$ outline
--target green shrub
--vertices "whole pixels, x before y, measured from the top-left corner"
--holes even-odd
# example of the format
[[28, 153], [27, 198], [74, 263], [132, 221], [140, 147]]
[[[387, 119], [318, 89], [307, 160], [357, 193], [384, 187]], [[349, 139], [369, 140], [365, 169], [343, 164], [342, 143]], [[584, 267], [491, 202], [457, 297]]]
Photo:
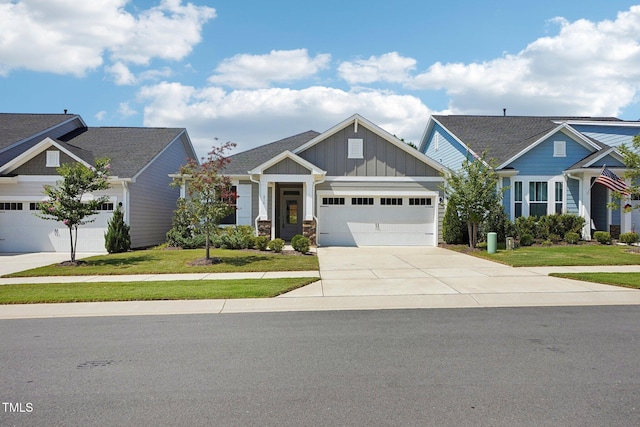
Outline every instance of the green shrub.
[[638, 238], [639, 238], [638, 234], [634, 232], [628, 232], [620, 234], [619, 238], [620, 242], [630, 245], [638, 242]]
[[206, 239], [204, 235], [196, 225], [195, 217], [189, 206], [184, 198], [177, 199], [177, 208], [174, 212], [172, 223], [172, 228], [166, 233], [167, 244], [172, 247], [180, 247], [186, 249], [192, 249], [204, 246]]
[[250, 226], [234, 226], [232, 227], [226, 227], [219, 229], [217, 233], [212, 238], [213, 246], [225, 249], [251, 249], [255, 247], [256, 239], [254, 232], [254, 228]]
[[522, 234], [520, 238], [520, 245], [525, 246], [530, 246], [533, 244], [534, 240], [533, 236], [530, 234]]
[[561, 241], [563, 239], [557, 234], [551, 233], [547, 236], [547, 240], [551, 241], [553, 243], [557, 243]]
[[261, 251], [265, 251], [267, 250], [270, 239], [268, 236], [258, 236], [255, 241], [255, 247]]
[[304, 254], [308, 252], [309, 252], [310, 246], [310, 240], [306, 237], [299, 235], [298, 236], [299, 236], [296, 240], [292, 239], [292, 245], [293, 249], [299, 252]]
[[485, 240], [484, 242], [479, 242], [476, 244], [476, 248], [481, 249], [487, 249], [488, 244]]
[[564, 238], [565, 242], [569, 243], [570, 244], [576, 244], [578, 243], [580, 239], [580, 235], [578, 233], [571, 231], [569, 231], [565, 233]]
[[271, 240], [268, 245], [268, 248], [273, 251], [277, 253], [281, 253], [283, 250], [285, 245], [285, 241], [279, 238], [278, 238]]
[[[465, 224], [460, 220], [455, 203], [451, 200], [449, 200], [446, 206], [442, 227], [443, 239], [447, 244], [460, 244], [465, 243], [465, 236], [467, 233], [462, 232], [467, 229], [466, 228]], [[468, 235], [467, 237], [467, 243], [468, 241]]]
[[542, 246], [549, 247], [554, 245], [554, 242], [552, 240], [548, 239], [546, 240], [544, 240], [541, 244]]
[[295, 234], [291, 239], [291, 244], [294, 249], [295, 249], [296, 243], [299, 239], [304, 238], [304, 236], [300, 234]]
[[516, 218], [515, 225], [516, 231], [516, 235], [521, 238], [525, 235], [530, 235], [533, 239], [537, 235], [537, 231], [538, 227], [537, 222], [537, 217], [529, 216], [531, 217], [520, 217]]
[[124, 216], [119, 206], [114, 212], [112, 218], [108, 222], [108, 228], [105, 234], [105, 247], [108, 253], [119, 253], [128, 251], [131, 245], [130, 230], [130, 226], [124, 222]]
[[516, 233], [515, 226], [509, 219], [502, 205], [497, 203], [491, 210], [486, 220], [482, 223], [481, 223], [479, 228], [481, 239], [485, 241], [487, 240], [487, 236], [489, 232], [497, 232], [497, 242], [504, 242], [507, 237], [514, 236]]
[[609, 232], [601, 231], [597, 231], [594, 233], [594, 237], [599, 243], [604, 244], [610, 244], [611, 242], [611, 236]]

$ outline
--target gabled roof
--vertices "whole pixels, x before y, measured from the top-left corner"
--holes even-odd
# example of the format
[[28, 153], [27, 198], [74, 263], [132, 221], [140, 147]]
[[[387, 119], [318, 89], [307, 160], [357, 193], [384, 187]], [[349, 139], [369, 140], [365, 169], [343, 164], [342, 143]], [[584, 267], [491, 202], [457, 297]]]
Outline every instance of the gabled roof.
[[298, 154], [323, 141], [334, 134], [349, 126], [362, 126], [404, 151], [417, 158], [436, 170], [441, 171], [445, 169], [443, 165], [430, 158], [420, 151], [415, 149], [402, 141], [400, 139], [386, 131], [365, 118], [358, 114], [352, 116], [319, 135], [291, 152]]
[[[122, 178], [133, 178], [170, 144], [186, 131], [182, 128], [154, 128], [100, 127], [98, 128], [84, 128], [59, 138], [61, 142], [66, 143], [69, 150], [83, 150], [74, 152], [88, 163], [93, 164], [94, 159], [107, 157], [112, 160], [110, 174]], [[90, 154], [93, 158], [86, 158]]]
[[249, 174], [261, 174], [267, 169], [273, 166], [286, 159], [289, 159], [301, 166], [309, 170], [311, 174], [316, 175], [325, 175], [327, 172], [319, 168], [315, 165], [300, 157], [288, 150], [287, 150], [274, 157], [269, 159], [256, 167], [249, 171], [248, 170]]
[[45, 132], [62, 124], [80, 118], [76, 115], [64, 114], [26, 114], [0, 113], [0, 151], [24, 140]]
[[230, 175], [247, 175], [248, 171], [257, 167], [270, 159], [275, 157], [286, 151], [292, 151], [319, 135], [318, 132], [310, 130], [302, 133], [242, 152], [229, 157], [229, 162], [224, 169], [224, 173]]
[[[468, 148], [479, 155], [486, 150], [488, 158], [495, 158], [500, 165], [524, 152], [546, 135], [560, 129], [564, 122], [620, 122], [618, 118], [608, 117], [573, 117], [551, 116], [545, 117], [523, 116], [501, 116], [435, 115], [431, 118], [445, 128]], [[582, 141], [593, 146], [594, 150], [607, 147], [605, 145], [585, 136]]]

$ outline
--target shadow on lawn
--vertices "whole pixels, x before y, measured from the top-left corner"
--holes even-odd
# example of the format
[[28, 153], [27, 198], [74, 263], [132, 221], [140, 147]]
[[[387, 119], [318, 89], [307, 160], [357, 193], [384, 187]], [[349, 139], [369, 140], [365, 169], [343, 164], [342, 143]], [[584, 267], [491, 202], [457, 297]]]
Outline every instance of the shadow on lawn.
[[258, 262], [268, 261], [271, 259], [269, 256], [251, 255], [240, 257], [226, 257], [224, 256], [220, 257], [222, 263], [238, 267], [243, 266], [249, 265]]
[[105, 258], [98, 260], [87, 260], [84, 265], [88, 267], [97, 266], [120, 266], [118, 267], [127, 266], [131, 266], [146, 262], [157, 260], [157, 258], [149, 255], [142, 255], [140, 256], [129, 257], [123, 258]]

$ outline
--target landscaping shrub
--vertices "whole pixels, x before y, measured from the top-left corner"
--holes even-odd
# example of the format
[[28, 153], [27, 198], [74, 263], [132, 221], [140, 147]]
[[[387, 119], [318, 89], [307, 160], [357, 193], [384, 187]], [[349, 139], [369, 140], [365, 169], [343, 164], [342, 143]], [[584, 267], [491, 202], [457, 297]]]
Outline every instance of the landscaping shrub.
[[628, 232], [620, 234], [619, 238], [620, 242], [630, 245], [638, 242], [638, 238], [639, 238], [638, 234], [634, 232]]
[[285, 241], [279, 238], [278, 238], [271, 240], [268, 245], [268, 248], [273, 251], [277, 253], [281, 253], [283, 250], [285, 245]]
[[293, 249], [299, 252], [304, 254], [308, 252], [309, 252], [310, 246], [310, 240], [306, 237], [299, 235], [298, 239], [293, 240], [292, 238], [292, 245]]
[[296, 242], [300, 239], [305, 237], [301, 234], [295, 234], [291, 239], [291, 244], [294, 249], [295, 249], [296, 245]]
[[130, 226], [124, 222], [124, 216], [119, 206], [114, 212], [113, 216], [110, 221], [109, 219], [107, 232], [105, 234], [105, 247], [108, 253], [119, 253], [128, 251], [131, 245], [130, 230]]
[[249, 226], [235, 226], [231, 227], [220, 228], [217, 233], [212, 237], [213, 246], [224, 249], [251, 249], [255, 247], [256, 239], [253, 227]]
[[529, 235], [533, 238], [538, 234], [537, 232], [538, 226], [537, 221], [537, 217], [529, 216], [531, 217], [517, 217], [515, 223], [516, 233], [521, 239], [525, 235]]
[[565, 242], [569, 243], [570, 244], [576, 244], [578, 243], [580, 239], [580, 235], [577, 233], [572, 231], [568, 231], [570, 232], [565, 233], [564, 238]]
[[261, 251], [265, 251], [267, 250], [270, 239], [268, 236], [258, 236], [255, 241], [255, 247]]
[[541, 244], [542, 246], [549, 247], [554, 245], [554, 242], [552, 240], [548, 239], [541, 242]]
[[551, 241], [553, 243], [557, 243], [561, 241], [562, 239], [559, 234], [550, 233], [547, 238], [547, 240]]
[[487, 240], [487, 236], [489, 232], [497, 232], [497, 242], [505, 242], [506, 238], [514, 236], [516, 233], [515, 225], [510, 221], [502, 205], [496, 204], [485, 221], [480, 226], [480, 231], [481, 239], [485, 241]]
[[450, 199], [446, 206], [442, 227], [443, 239], [447, 244], [459, 244], [468, 243], [468, 236], [465, 243], [465, 236], [467, 233], [462, 232], [466, 229], [466, 225], [460, 220], [455, 203]]
[[194, 222], [194, 216], [184, 198], [177, 199], [177, 208], [174, 212], [172, 223], [172, 228], [166, 233], [167, 244], [171, 247], [180, 247], [186, 249], [194, 249], [204, 246], [206, 238], [196, 226]]
[[530, 234], [522, 234], [520, 238], [520, 245], [525, 246], [530, 246], [533, 244], [534, 240], [533, 236]]
[[610, 244], [611, 242], [611, 236], [609, 232], [601, 231], [597, 231], [594, 233], [594, 237], [599, 243], [604, 244]]

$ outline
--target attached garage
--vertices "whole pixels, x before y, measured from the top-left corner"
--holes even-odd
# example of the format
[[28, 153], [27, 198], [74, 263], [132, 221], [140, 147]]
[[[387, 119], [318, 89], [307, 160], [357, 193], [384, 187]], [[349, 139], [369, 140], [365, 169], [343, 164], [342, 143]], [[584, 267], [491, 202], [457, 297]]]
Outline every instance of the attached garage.
[[402, 194], [397, 193], [380, 195], [373, 193], [365, 194], [359, 193], [355, 194], [319, 194], [317, 202], [318, 210], [318, 244], [324, 246], [435, 246], [437, 242], [437, 203], [438, 197], [437, 193]]
[[[36, 216], [35, 202], [12, 202], [10, 203], [0, 203], [0, 252], [65, 252], [70, 250], [70, 243], [69, 230], [64, 224], [54, 221], [46, 220]], [[77, 252], [104, 252], [104, 234], [107, 228], [107, 224], [113, 213], [113, 203], [109, 203], [110, 210], [105, 210], [92, 217], [95, 221], [80, 227], [78, 231], [78, 237]]]

